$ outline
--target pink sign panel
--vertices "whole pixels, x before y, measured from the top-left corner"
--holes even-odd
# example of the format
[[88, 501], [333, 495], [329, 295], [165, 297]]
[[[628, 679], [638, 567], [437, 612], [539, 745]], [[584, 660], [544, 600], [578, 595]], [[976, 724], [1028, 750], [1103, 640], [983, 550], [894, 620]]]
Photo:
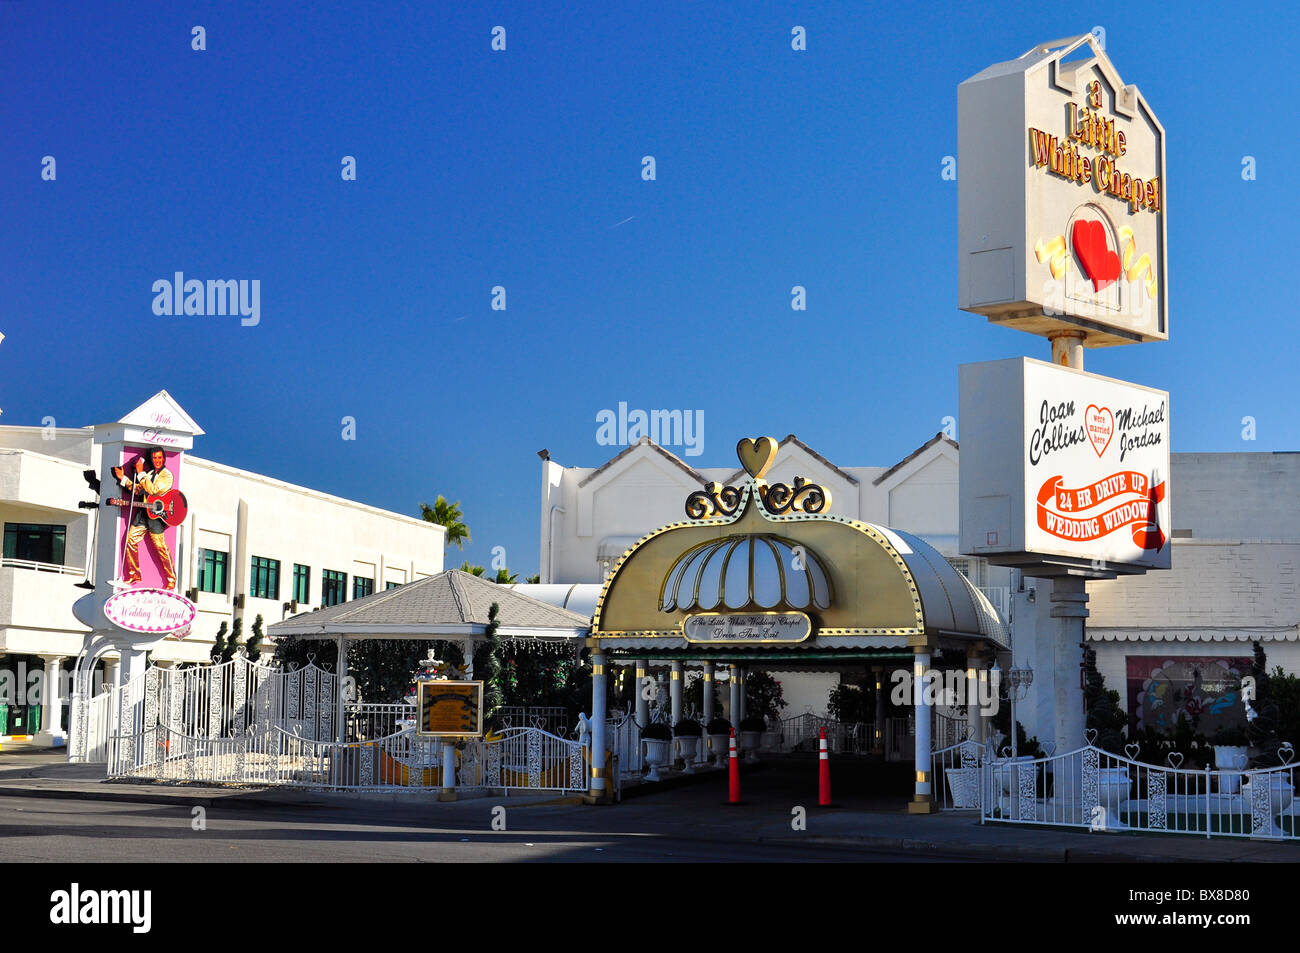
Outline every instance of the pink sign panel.
[[112, 502], [120, 508], [115, 563], [115, 578], [125, 581], [133, 588], [175, 590], [178, 576], [177, 527], [184, 519], [187, 512], [187, 502], [180, 486], [180, 452], [159, 447], [129, 446], [124, 448], [120, 465], [113, 468], [111, 478], [116, 485]]
[[116, 593], [104, 603], [104, 615], [113, 624], [129, 631], [162, 635], [181, 632], [189, 627], [196, 615], [195, 607], [187, 600], [173, 592], [162, 589], [131, 589]]

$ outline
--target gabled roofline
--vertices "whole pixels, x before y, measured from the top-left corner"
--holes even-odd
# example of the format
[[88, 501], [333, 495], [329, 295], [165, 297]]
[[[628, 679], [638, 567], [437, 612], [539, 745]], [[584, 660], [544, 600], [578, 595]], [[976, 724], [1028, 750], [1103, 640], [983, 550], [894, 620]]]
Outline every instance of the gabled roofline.
[[879, 486], [909, 463], [937, 444], [944, 442], [959, 450], [959, 443], [946, 436], [942, 431], [883, 473], [873, 481], [873, 485]]
[[[802, 449], [816, 460], [850, 483], [855, 486], [860, 485], [860, 480], [833, 463], [816, 451], [793, 434], [789, 434], [779, 442], [778, 449], [792, 443]], [[745, 471], [741, 468], [736, 470], [728, 477], [727, 482], [731, 484], [744, 478]]]
[[583, 488], [608, 469], [641, 446], [647, 446], [682, 470], [701, 486], [705, 486], [709, 482], [706, 478], [675, 455], [661, 447], [647, 436], [643, 436], [583, 479], [578, 485], [579, 489]]

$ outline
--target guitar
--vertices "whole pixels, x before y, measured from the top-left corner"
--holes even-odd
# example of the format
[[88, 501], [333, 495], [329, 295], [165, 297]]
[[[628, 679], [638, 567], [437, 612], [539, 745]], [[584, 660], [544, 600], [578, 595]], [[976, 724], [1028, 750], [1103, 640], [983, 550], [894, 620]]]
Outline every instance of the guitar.
[[105, 501], [110, 505], [121, 507], [130, 507], [134, 505], [143, 509], [150, 518], [163, 520], [168, 526], [176, 526], [184, 521], [188, 512], [188, 504], [184, 495], [179, 489], [172, 489], [160, 495], [147, 496], [141, 501], [138, 497], [134, 502], [130, 499], [114, 498]]

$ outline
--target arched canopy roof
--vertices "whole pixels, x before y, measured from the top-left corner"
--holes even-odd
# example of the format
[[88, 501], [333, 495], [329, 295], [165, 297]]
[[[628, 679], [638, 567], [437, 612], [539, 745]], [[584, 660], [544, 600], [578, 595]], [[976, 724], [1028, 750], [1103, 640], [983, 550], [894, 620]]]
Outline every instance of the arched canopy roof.
[[620, 560], [604, 586], [594, 612], [592, 634], [610, 648], [698, 648], [683, 633], [684, 620], [696, 614], [803, 613], [811, 618], [811, 634], [797, 649], [892, 648], [984, 641], [1007, 645], [1006, 633], [988, 601], [930, 545], [910, 534], [829, 514], [800, 512], [768, 506], [770, 489], [759, 479], [736, 491], [731, 513], [669, 524], [639, 540]]

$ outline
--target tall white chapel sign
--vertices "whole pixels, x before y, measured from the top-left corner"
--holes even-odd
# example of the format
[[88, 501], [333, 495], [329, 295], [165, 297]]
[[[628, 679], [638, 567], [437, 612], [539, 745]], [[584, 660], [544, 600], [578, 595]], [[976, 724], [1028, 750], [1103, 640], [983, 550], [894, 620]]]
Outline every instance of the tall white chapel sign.
[[1046, 336], [1063, 331], [1080, 333], [1089, 347], [1168, 339], [1166, 236], [1167, 187], [1163, 128], [1136, 86], [1126, 85], [1093, 36], [1043, 44], [1015, 60], [992, 66], [959, 85], [959, 308], [986, 315], [990, 321]]

